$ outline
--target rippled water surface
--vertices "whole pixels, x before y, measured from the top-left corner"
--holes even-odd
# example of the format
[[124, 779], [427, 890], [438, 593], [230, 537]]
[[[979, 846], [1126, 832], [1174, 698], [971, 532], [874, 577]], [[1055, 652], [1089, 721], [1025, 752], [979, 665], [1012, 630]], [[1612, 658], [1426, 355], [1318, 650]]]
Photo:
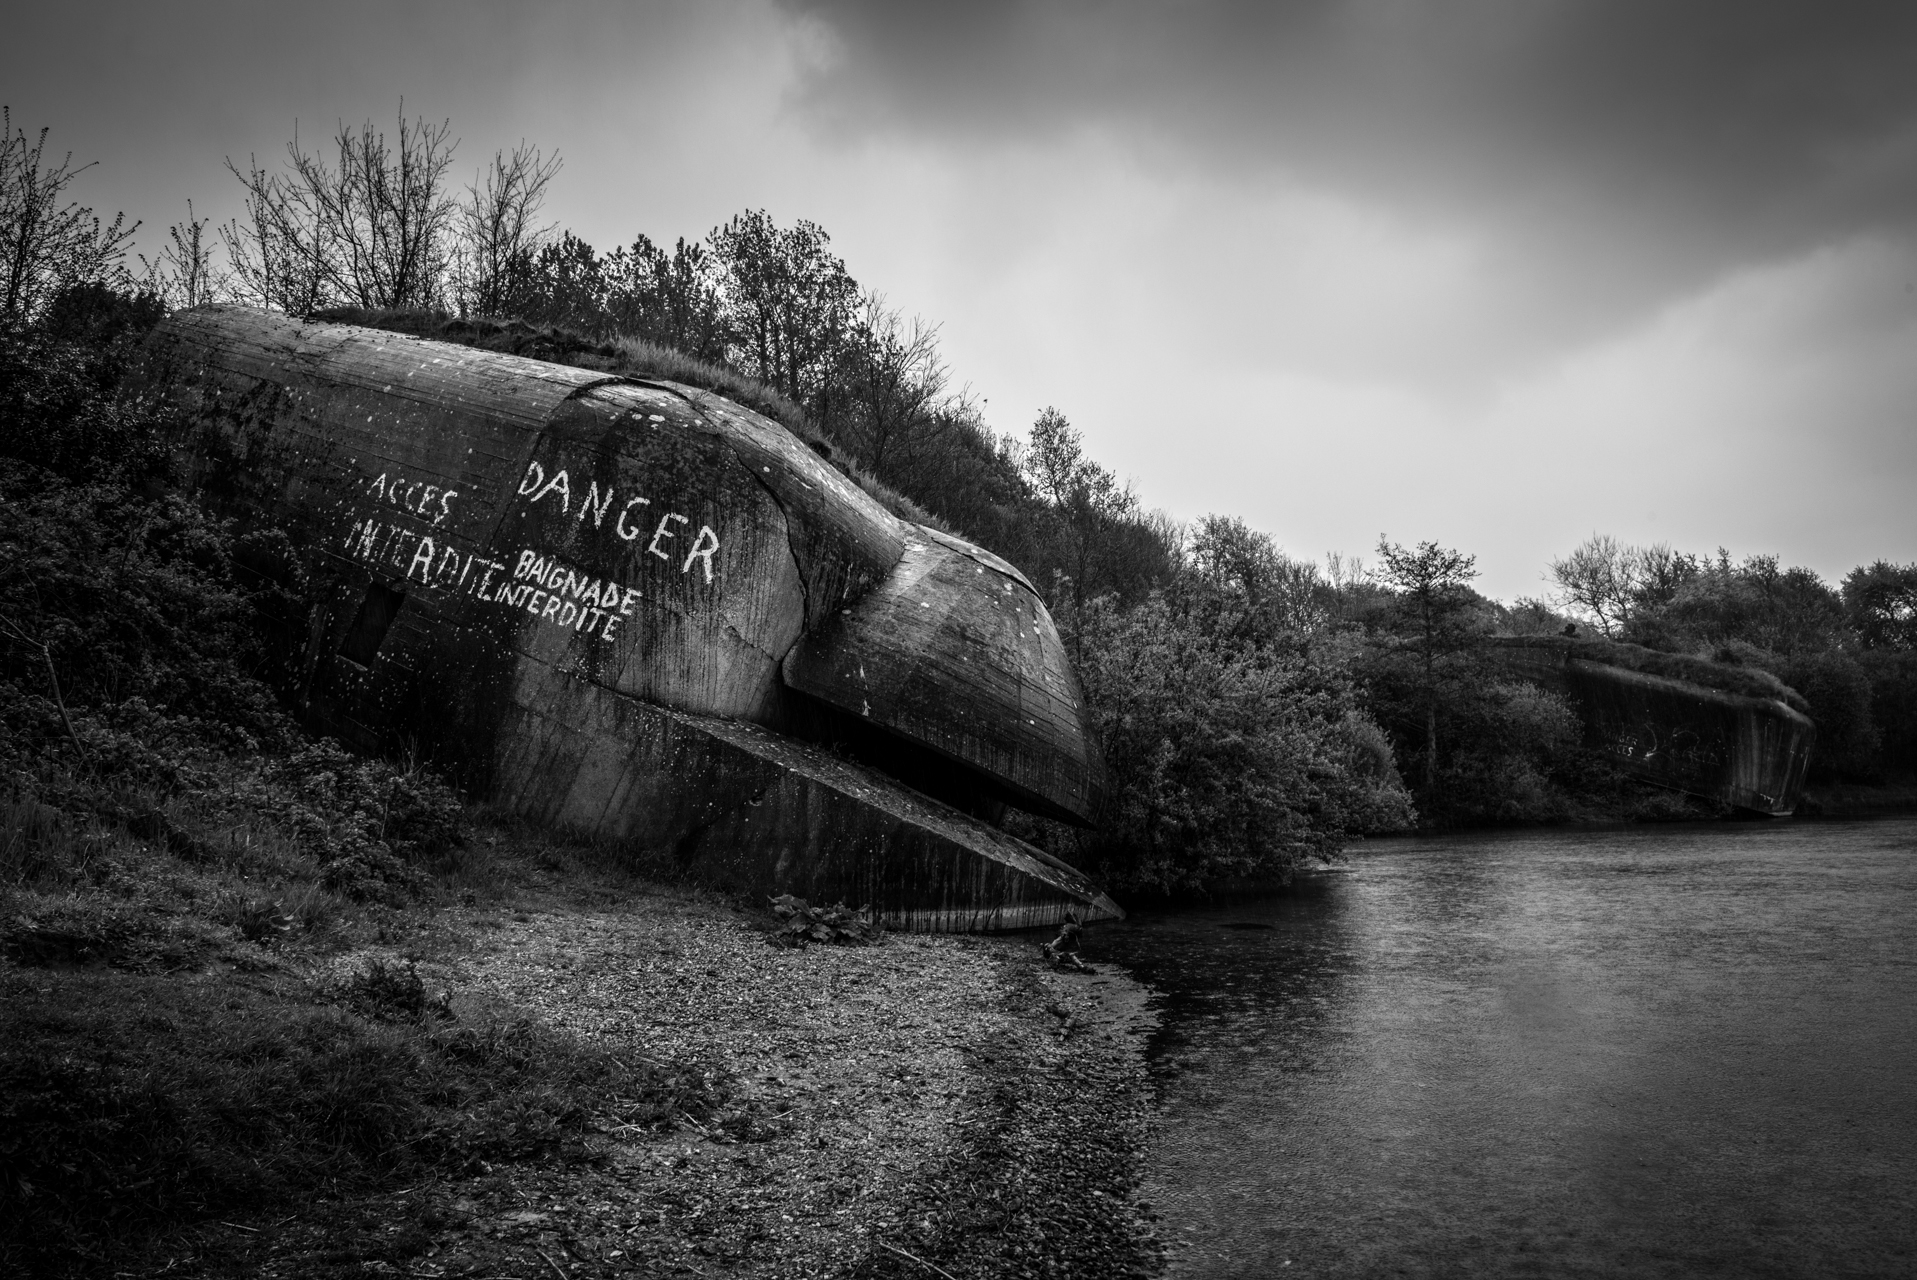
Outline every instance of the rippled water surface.
[[1139, 917], [1092, 931], [1087, 954], [1121, 963], [1165, 993], [1165, 1027], [1156, 1046], [1166, 1116], [1148, 1189], [1170, 1232], [1185, 1236], [1175, 1272], [1195, 1276], [1917, 1276], [1917, 819], [1848, 824], [1776, 823], [1375, 842], [1289, 896], [1251, 905]]

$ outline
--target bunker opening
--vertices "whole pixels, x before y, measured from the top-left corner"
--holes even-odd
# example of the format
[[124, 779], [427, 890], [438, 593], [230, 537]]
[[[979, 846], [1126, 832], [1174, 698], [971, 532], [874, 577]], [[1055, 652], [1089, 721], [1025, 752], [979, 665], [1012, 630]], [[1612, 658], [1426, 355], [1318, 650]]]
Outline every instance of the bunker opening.
[[386, 637], [406, 598], [404, 592], [379, 583], [372, 583], [367, 587], [357, 611], [338, 650], [340, 656], [364, 668], [371, 668]]

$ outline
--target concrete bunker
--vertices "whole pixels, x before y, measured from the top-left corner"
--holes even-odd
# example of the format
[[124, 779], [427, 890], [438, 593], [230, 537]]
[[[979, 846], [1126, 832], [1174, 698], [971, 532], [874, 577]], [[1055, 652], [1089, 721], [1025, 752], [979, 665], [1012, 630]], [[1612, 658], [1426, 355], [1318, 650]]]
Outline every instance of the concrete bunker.
[[1632, 777], [1767, 816], [1789, 816], [1796, 808], [1815, 741], [1815, 726], [1808, 716], [1756, 682], [1696, 660], [1668, 660], [1668, 669], [1633, 669], [1625, 660], [1656, 661], [1660, 656], [1629, 646], [1548, 636], [1503, 638], [1493, 642], [1493, 657], [1509, 672], [1567, 697], [1580, 710], [1587, 742], [1610, 753]]
[[177, 451], [190, 486], [243, 526], [285, 528], [299, 553], [294, 577], [311, 607], [296, 696], [315, 726], [365, 748], [411, 739], [454, 767], [472, 789], [532, 818], [623, 843], [635, 854], [721, 888], [871, 904], [891, 926], [927, 930], [995, 930], [1122, 914], [1083, 874], [1002, 832], [990, 822], [1007, 804], [1082, 825], [1097, 809], [1102, 770], [1076, 680], [1044, 604], [1016, 568], [963, 540], [899, 519], [779, 425], [708, 392], [241, 307], [213, 306], [173, 314], [148, 340], [142, 380], [188, 424]]

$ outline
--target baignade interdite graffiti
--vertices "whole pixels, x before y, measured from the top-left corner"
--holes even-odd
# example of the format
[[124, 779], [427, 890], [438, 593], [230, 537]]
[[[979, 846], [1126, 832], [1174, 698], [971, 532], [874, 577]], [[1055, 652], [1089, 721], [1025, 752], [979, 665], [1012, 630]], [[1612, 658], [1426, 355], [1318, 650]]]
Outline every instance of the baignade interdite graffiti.
[[282, 528], [297, 552], [290, 563], [263, 567], [310, 605], [295, 694], [314, 725], [369, 750], [416, 743], [474, 790], [525, 816], [618, 843], [634, 860], [727, 889], [869, 904], [894, 928], [982, 931], [1120, 914], [1082, 874], [995, 826], [1006, 805], [1070, 823], [1091, 821], [1102, 775], [1077, 683], [1048, 612], [1023, 574], [986, 550], [895, 516], [781, 425], [701, 390], [234, 306], [175, 312], [149, 339], [141, 388], [180, 413], [179, 464], [189, 487], [242, 528]]

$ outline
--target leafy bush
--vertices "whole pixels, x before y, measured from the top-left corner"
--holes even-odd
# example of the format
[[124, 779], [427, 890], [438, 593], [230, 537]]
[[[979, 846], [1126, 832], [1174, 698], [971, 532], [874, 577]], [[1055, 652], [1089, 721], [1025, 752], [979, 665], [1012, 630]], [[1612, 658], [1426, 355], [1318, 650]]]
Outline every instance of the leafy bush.
[[1474, 691], [1476, 696], [1450, 706], [1447, 727], [1454, 744], [1440, 770], [1440, 785], [1427, 803], [1427, 816], [1444, 823], [1470, 824], [1562, 821], [1577, 815], [1577, 771], [1581, 766], [1583, 727], [1578, 715], [1563, 697], [1525, 682], [1488, 679]]
[[0, 457], [0, 584], [8, 639], [0, 647], [0, 710], [16, 748], [34, 752], [46, 747], [49, 726], [59, 735], [56, 704], [92, 709], [122, 733], [195, 731], [230, 744], [282, 740], [289, 725], [264, 677], [277, 673], [276, 657], [259, 632], [263, 592], [241, 587], [230, 531], [178, 496], [146, 497], [119, 483], [75, 484], [38, 467]]
[[323, 885], [357, 901], [401, 902], [423, 884], [422, 865], [462, 844], [463, 807], [458, 795], [442, 781], [419, 769], [403, 769], [383, 760], [353, 756], [331, 740], [301, 745], [284, 756], [268, 759], [236, 789], [235, 799], [259, 813], [270, 815], [292, 830], [300, 847], [321, 865]]
[[1782, 659], [1770, 658], [1778, 677], [1801, 696], [1803, 708], [1816, 724], [1817, 738], [1809, 767], [1812, 780], [1878, 775], [1880, 736], [1872, 717], [1872, 684], [1861, 665], [1843, 649], [1834, 648], [1822, 651], [1801, 652]]
[[1190, 624], [1161, 593], [1128, 610], [1105, 596], [1071, 619], [1087, 702], [1105, 751], [1110, 805], [1102, 832], [1078, 838], [1084, 855], [1116, 886], [1178, 892], [1237, 882], [1285, 883], [1306, 860], [1333, 858], [1354, 832], [1403, 828], [1413, 820], [1410, 804], [1376, 728], [1357, 706], [1351, 682], [1327, 655], [1294, 654], [1272, 645], [1244, 645]]
[[120, 380], [138, 343], [164, 313], [156, 298], [114, 292], [96, 284], [62, 290], [37, 325], [0, 328], [0, 454], [35, 463], [71, 480], [94, 481], [140, 477], [155, 471], [164, 459], [159, 422], [146, 409], [120, 394]]

